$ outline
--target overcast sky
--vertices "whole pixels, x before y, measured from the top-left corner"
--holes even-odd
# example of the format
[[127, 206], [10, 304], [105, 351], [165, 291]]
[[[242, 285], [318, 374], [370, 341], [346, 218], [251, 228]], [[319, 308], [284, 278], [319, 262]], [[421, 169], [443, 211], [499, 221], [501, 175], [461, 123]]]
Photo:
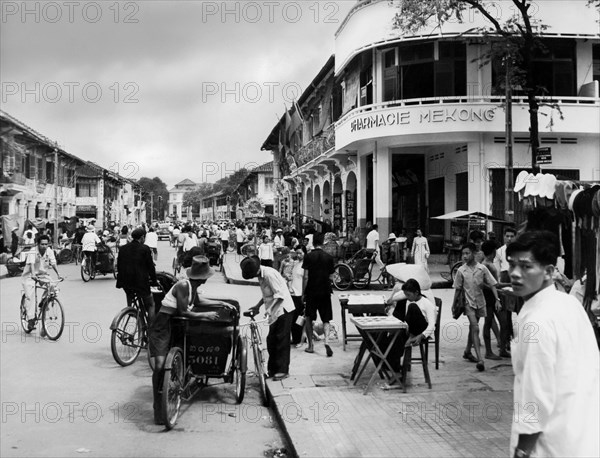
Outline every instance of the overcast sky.
[[11, 2], [3, 0], [0, 30], [0, 74], [2, 85], [2, 109], [61, 146], [65, 151], [134, 179], [159, 176], [170, 187], [184, 179], [213, 182], [243, 166], [251, 167], [271, 160], [271, 154], [259, 149], [292, 98], [303, 91], [334, 51], [334, 34], [355, 1], [208, 2], [190, 1]]

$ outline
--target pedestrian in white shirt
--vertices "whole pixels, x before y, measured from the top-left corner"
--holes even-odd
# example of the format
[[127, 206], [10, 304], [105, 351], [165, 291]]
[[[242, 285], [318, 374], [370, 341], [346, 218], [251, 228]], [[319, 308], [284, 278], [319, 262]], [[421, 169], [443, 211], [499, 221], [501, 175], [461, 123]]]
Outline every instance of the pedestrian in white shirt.
[[145, 242], [143, 243], [149, 247], [150, 247], [151, 251], [152, 251], [153, 259], [156, 263], [157, 259], [157, 252], [158, 240], [158, 236], [153, 227], [150, 227], [145, 237]]
[[383, 268], [384, 264], [380, 258], [379, 249], [379, 239], [380, 237], [378, 231], [378, 225], [374, 224], [371, 231], [367, 234], [366, 241], [366, 249], [369, 254], [374, 254], [376, 262], [379, 268]]
[[238, 226], [236, 230], [236, 234], [237, 252], [238, 255], [241, 255], [241, 249], [243, 245], [246, 235], [243, 230], [241, 226]]
[[581, 304], [573, 297], [557, 290], [553, 283], [553, 276], [559, 251], [558, 237], [548, 231], [533, 231], [524, 233], [508, 246], [506, 252], [512, 289], [515, 295], [526, 300], [517, 318], [518, 332], [512, 346], [512, 362], [515, 375], [514, 384], [514, 411], [510, 447], [510, 454], [515, 457], [543, 456], [556, 457], [600, 457], [600, 442], [597, 435], [600, 430], [600, 361], [597, 344], [590, 320]]
[[90, 269], [90, 273], [93, 273], [95, 269], [97, 258], [96, 251], [97, 253], [97, 244], [101, 243], [100, 239], [97, 235], [95, 231], [95, 227], [93, 225], [89, 225], [86, 230], [87, 232], [83, 235], [82, 240], [82, 250], [83, 254], [87, 256], [90, 260], [91, 264], [89, 267]]
[[223, 250], [223, 253], [226, 253], [228, 249], [229, 241], [229, 236], [230, 236], [229, 232], [227, 228], [223, 228], [220, 232], [220, 238]]
[[[506, 295], [502, 298], [502, 308], [498, 313], [500, 317], [500, 330], [502, 347], [498, 356], [505, 357], [510, 357], [510, 341], [513, 336], [512, 319], [512, 314], [517, 308], [517, 298]], [[516, 236], [516, 229], [507, 226], [504, 231], [504, 245], [497, 249], [494, 263], [499, 273], [499, 283], [510, 283], [508, 271], [508, 262], [506, 258], [506, 250], [508, 245], [513, 241]]]

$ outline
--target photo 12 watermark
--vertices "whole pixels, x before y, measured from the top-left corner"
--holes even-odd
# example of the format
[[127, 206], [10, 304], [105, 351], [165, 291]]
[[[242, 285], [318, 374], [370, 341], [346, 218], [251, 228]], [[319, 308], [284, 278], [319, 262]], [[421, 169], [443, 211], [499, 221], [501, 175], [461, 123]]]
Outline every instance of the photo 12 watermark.
[[90, 103], [94, 104], [104, 101], [131, 104], [139, 103], [138, 95], [140, 89], [138, 84], [134, 82], [112, 82], [108, 84], [90, 81], [86, 82], [28, 82], [2, 81], [1, 86], [1, 99], [3, 104], [13, 101], [24, 103], [48, 103], [53, 104], [65, 102], [72, 103]]
[[268, 1], [259, 2], [253, 1], [223, 1], [219, 2], [209, 1], [202, 1], [201, 23], [205, 24], [213, 22], [226, 23], [277, 23], [281, 22], [291, 24], [296, 23], [304, 19], [315, 23], [336, 24], [340, 22], [340, 7], [339, 2], [329, 1]]
[[13, 23], [72, 23], [87, 23], [94, 24], [102, 22], [109, 22], [127, 24], [139, 24], [140, 3], [129, 1], [107, 1], [95, 2], [65, 1], [59, 2], [53, 1], [47, 2], [43, 1], [0, 1], [2, 24]]
[[221, 103], [244, 103], [255, 104], [261, 102], [273, 103], [281, 99], [290, 104], [299, 98], [302, 93], [302, 87], [296, 82], [288, 82], [284, 83], [276, 82], [223, 82], [213, 82], [202, 82], [201, 87], [202, 103], [206, 103], [212, 101], [217, 101]]

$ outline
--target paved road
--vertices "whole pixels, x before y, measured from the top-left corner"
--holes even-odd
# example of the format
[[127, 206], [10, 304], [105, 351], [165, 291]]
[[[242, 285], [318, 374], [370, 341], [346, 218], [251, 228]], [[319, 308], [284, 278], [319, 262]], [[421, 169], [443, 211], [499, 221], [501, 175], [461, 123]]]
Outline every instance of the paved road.
[[[109, 327], [113, 316], [124, 306], [124, 292], [115, 288], [115, 278], [100, 276], [88, 283], [83, 283], [74, 264], [59, 266], [61, 273], [69, 278], [61, 285], [60, 297], [66, 312], [66, 327], [61, 340], [54, 342], [39, 338], [37, 330], [27, 337], [21, 332], [18, 316], [18, 306], [20, 295], [20, 278], [4, 278], [0, 280], [1, 428], [0, 456], [271, 456], [278, 450], [286, 447], [270, 410], [260, 406], [255, 378], [250, 375], [244, 403], [235, 405], [234, 385], [226, 384], [202, 391], [191, 403], [184, 404], [176, 429], [169, 432], [151, 422], [152, 410], [151, 373], [143, 352], [137, 362], [125, 369], [117, 365], [111, 356]], [[221, 274], [216, 274], [203, 288], [210, 294], [225, 294], [238, 298], [244, 310], [258, 302], [260, 292], [257, 287], [225, 285]], [[160, 242], [158, 269], [170, 271], [173, 251], [166, 242]]]

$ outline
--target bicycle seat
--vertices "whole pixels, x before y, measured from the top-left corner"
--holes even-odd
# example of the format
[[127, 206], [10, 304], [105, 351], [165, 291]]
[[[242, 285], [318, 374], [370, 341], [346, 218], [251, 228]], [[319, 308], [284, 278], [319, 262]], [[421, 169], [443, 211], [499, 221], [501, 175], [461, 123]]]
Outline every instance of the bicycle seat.
[[254, 310], [248, 310], [243, 313], [244, 316], [248, 317], [252, 317], [256, 316], [259, 312], [255, 312]]

